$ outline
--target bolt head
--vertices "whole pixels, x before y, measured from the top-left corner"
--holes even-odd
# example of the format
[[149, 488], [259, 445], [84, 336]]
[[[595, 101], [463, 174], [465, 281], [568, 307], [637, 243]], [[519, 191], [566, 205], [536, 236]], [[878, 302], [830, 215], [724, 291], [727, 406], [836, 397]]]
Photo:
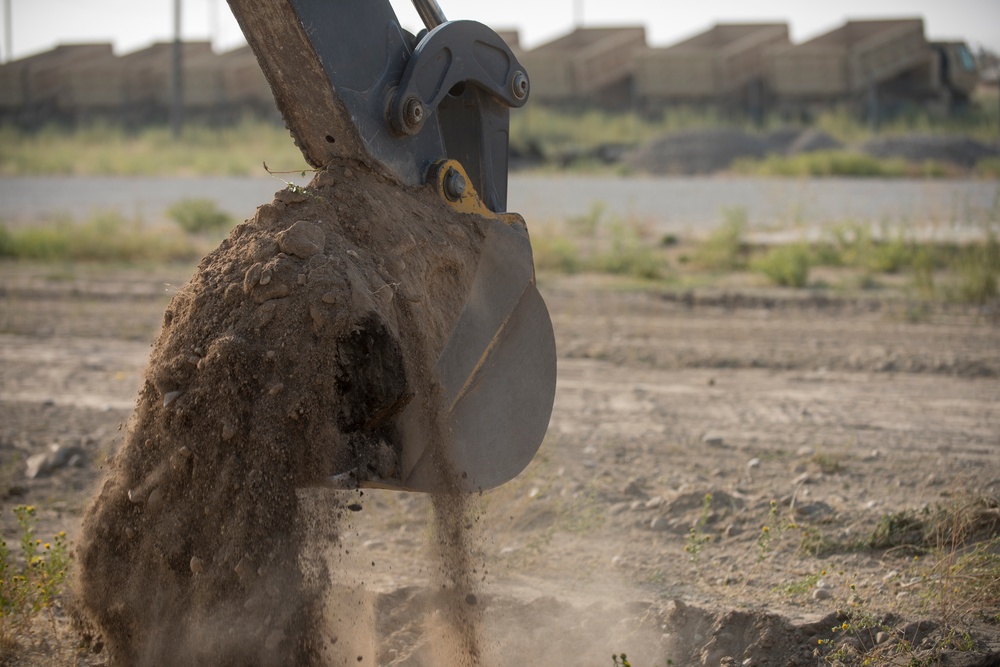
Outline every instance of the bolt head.
[[517, 71], [514, 75], [511, 81], [511, 92], [514, 98], [519, 101], [524, 100], [528, 94], [530, 86], [527, 76], [524, 71]]
[[466, 188], [466, 181], [464, 177], [460, 172], [453, 168], [449, 168], [444, 177], [443, 183], [445, 194], [451, 201], [457, 201], [464, 195]]
[[404, 119], [408, 127], [413, 128], [417, 127], [424, 121], [425, 112], [423, 104], [415, 97], [411, 97], [405, 102], [404, 113]]

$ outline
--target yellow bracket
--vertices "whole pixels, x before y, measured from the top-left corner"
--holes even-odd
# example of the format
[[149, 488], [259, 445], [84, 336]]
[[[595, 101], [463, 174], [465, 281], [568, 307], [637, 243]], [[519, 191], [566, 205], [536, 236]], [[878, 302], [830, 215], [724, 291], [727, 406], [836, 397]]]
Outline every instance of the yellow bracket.
[[[463, 166], [457, 160], [449, 159], [436, 163], [432, 168], [432, 179], [441, 198], [447, 204], [460, 213], [467, 213], [498, 220], [508, 225], [525, 227], [525, 222], [522, 216], [516, 213], [505, 212], [499, 213], [492, 211], [484, 204]], [[455, 182], [461, 182], [461, 187], [455, 188]]]

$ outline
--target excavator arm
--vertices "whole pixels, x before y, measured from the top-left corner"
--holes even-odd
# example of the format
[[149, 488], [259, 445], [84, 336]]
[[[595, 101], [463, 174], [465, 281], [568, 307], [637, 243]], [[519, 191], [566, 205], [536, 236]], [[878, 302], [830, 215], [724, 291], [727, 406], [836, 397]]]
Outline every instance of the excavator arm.
[[449, 487], [470, 492], [496, 486], [516, 476], [534, 456], [545, 434], [553, 405], [556, 379], [555, 342], [548, 311], [536, 288], [531, 247], [522, 217], [506, 211], [509, 127], [509, 109], [525, 105], [531, 89], [527, 73], [505, 42], [491, 29], [475, 21], [447, 21], [435, 0], [413, 0], [426, 29], [414, 36], [402, 28], [388, 0], [229, 0], [230, 6], [262, 68], [289, 129], [308, 163], [319, 169], [345, 158], [357, 160], [401, 185], [432, 187], [449, 207], [482, 218], [486, 234], [467, 300], [435, 365], [447, 442], [429, 442], [437, 436], [406, 426], [405, 414], [397, 434], [401, 464], [396, 478], [376, 479], [345, 473], [329, 481], [336, 486], [371, 486], [430, 492], [442, 490], [441, 459], [454, 474]]

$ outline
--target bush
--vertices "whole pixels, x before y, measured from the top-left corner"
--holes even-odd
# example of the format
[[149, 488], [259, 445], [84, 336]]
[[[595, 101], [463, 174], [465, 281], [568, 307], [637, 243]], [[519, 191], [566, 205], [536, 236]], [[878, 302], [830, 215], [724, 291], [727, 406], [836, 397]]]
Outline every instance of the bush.
[[531, 240], [534, 263], [537, 270], [572, 274], [578, 272], [582, 266], [579, 250], [572, 240], [564, 236], [552, 234], [533, 235]]
[[960, 253], [956, 261], [957, 282], [954, 289], [954, 299], [968, 303], [984, 303], [998, 296], [998, 279], [1000, 279], [1000, 245], [995, 236], [990, 235], [984, 242], [971, 245]]
[[50, 543], [34, 538], [35, 510], [32, 506], [21, 505], [14, 508], [20, 530], [20, 558], [16, 560], [4, 540], [0, 540], [0, 650], [17, 646], [21, 640], [32, 635], [34, 622], [37, 616], [44, 611], [50, 611], [54, 601], [61, 595], [70, 562], [65, 533], [58, 533]]
[[177, 202], [168, 208], [167, 215], [177, 223], [184, 231], [194, 234], [213, 233], [227, 230], [234, 225], [233, 217], [218, 208], [213, 200], [207, 199], [185, 199]]
[[595, 259], [596, 269], [610, 274], [623, 275], [652, 280], [662, 277], [662, 261], [656, 254], [653, 247], [647, 243], [636, 226], [625, 221], [617, 221], [612, 228], [611, 249]]
[[799, 288], [807, 285], [810, 268], [810, 254], [808, 246], [804, 244], [795, 244], [771, 248], [764, 256], [755, 260], [752, 264], [752, 268], [764, 274], [773, 282], [778, 285]]
[[723, 210], [724, 224], [712, 232], [708, 238], [697, 247], [693, 254], [692, 260], [702, 268], [714, 271], [730, 271], [744, 268], [746, 264], [746, 251], [743, 238], [747, 224], [747, 209], [740, 207]]
[[39, 224], [0, 233], [0, 255], [20, 259], [44, 261], [111, 261], [124, 262], [147, 261], [173, 261], [194, 259], [202, 252], [190, 239], [177, 230], [169, 229], [158, 230], [145, 228], [140, 221], [126, 219], [116, 212], [97, 213], [86, 221], [75, 223], [68, 219], [58, 220], [46, 225]]

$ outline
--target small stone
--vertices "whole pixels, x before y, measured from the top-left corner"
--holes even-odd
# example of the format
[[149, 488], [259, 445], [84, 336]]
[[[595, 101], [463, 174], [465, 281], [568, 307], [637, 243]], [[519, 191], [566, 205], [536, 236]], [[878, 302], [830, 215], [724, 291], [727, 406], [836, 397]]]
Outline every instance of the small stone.
[[625, 502], [620, 502], [614, 504], [609, 507], [607, 513], [611, 516], [616, 516], [623, 513], [629, 509], [629, 503]]
[[876, 644], [883, 644], [888, 641], [890, 638], [889, 632], [881, 631], [876, 634]]
[[818, 588], [813, 591], [812, 597], [814, 600], [821, 601], [830, 599], [833, 597], [831, 592], [824, 588]]
[[269, 271], [263, 271], [260, 276], [258, 283], [263, 286], [268, 285], [271, 281], [272, 277], [272, 273]]
[[655, 496], [646, 501], [644, 505], [645, 509], [655, 509], [660, 507], [665, 503], [664, 499], [660, 496]]
[[190, 458], [191, 454], [190, 450], [187, 446], [183, 446], [178, 450], [178, 454], [184, 458]]
[[127, 493], [128, 500], [134, 504], [142, 504], [145, 500], [145, 496], [137, 489], [130, 489]]
[[182, 392], [178, 390], [170, 391], [163, 394], [163, 407], [167, 407], [171, 404], [180, 396]]
[[50, 470], [55, 470], [59, 468], [64, 468], [69, 464], [69, 460], [80, 451], [77, 448], [66, 445], [59, 445], [53, 444], [49, 446], [48, 466]]
[[613, 567], [622, 567], [625, 563], [625, 558], [621, 555], [616, 555], [611, 559], [611, 563]]
[[707, 434], [702, 438], [702, 442], [710, 446], [721, 446], [724, 444], [724, 440], [722, 436], [714, 434]]
[[634, 496], [644, 497], [646, 496], [645, 492], [641, 489], [641, 485], [644, 481], [640, 478], [633, 478], [626, 483], [622, 491], [623, 495], [636, 497]]
[[804, 458], [808, 458], [813, 456], [815, 452], [814, 448], [810, 446], [803, 446], [798, 449], [796, 453], [798, 457]]
[[193, 556], [190, 560], [189, 565], [191, 572], [196, 575], [201, 574], [204, 570], [204, 566], [202, 560], [196, 556]]
[[796, 477], [793, 481], [793, 485], [797, 486], [799, 485], [811, 483], [813, 480], [812, 475], [808, 472], [804, 472]]
[[338, 297], [337, 293], [333, 292], [325, 292], [321, 298], [322, 302], [326, 304], [331, 305], [338, 303]]
[[755, 457], [749, 460], [746, 464], [746, 469], [751, 470], [759, 468], [761, 464], [761, 460]]
[[237, 575], [241, 582], [245, 583], [251, 579], [255, 573], [253, 567], [248, 563], [246, 558], [242, 558], [234, 569], [235, 574]]
[[285, 634], [283, 630], [277, 629], [270, 633], [265, 641], [264, 648], [267, 652], [272, 653], [276, 651], [285, 638]]
[[221, 436], [224, 441], [228, 441], [232, 439], [236, 434], [236, 430], [228, 423], [223, 425], [222, 429]]
[[477, 597], [472, 593], [466, 594], [465, 600], [466, 604], [470, 606], [474, 606], [478, 603]]
[[31, 456], [27, 459], [25, 477], [28, 479], [35, 479], [48, 473], [48, 454], [40, 453]]
[[650, 521], [649, 526], [650, 530], [657, 532], [664, 532], [670, 530], [670, 523], [668, 519], [659, 516], [654, 518]]
[[269, 389], [269, 394], [272, 396], [276, 395], [284, 389], [284, 385], [282, 383], [278, 383], [274, 385]]
[[257, 262], [248, 269], [245, 274], [243, 286], [245, 292], [249, 294], [259, 281], [263, 270], [263, 265], [261, 262]]
[[154, 509], [158, 507], [162, 501], [163, 495], [162, 491], [158, 488], [154, 488], [149, 494], [146, 500], [146, 504], [149, 508]]

